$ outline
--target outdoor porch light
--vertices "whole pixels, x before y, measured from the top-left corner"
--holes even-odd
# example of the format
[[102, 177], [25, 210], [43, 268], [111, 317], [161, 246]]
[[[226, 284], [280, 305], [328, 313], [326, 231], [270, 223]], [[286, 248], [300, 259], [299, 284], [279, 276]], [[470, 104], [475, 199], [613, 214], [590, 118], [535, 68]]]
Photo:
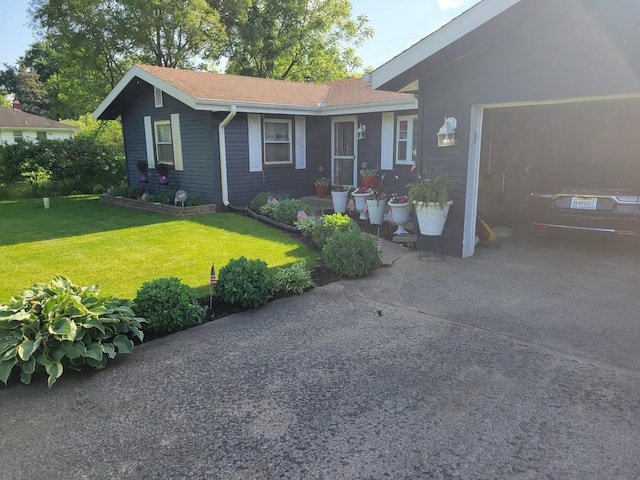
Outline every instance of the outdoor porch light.
[[357, 130], [357, 139], [361, 140], [362, 139], [366, 139], [366, 125], [362, 124], [360, 124]]
[[438, 142], [438, 147], [446, 147], [455, 145], [455, 130], [457, 127], [457, 120], [453, 117], [445, 117], [444, 123], [437, 134]]

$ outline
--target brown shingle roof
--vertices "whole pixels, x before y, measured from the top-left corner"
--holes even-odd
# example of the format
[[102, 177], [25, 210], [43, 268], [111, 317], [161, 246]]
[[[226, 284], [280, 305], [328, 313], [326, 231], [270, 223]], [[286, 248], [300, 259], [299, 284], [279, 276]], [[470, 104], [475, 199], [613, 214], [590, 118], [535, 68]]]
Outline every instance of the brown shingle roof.
[[57, 121], [52, 120], [36, 115], [24, 112], [20, 110], [4, 107], [0, 107], [0, 129], [5, 129], [28, 130], [26, 129], [41, 130], [45, 129], [47, 130], [54, 129], [70, 131], [71, 130], [78, 130], [77, 128]]
[[316, 107], [320, 103], [331, 105], [350, 105], [403, 100], [413, 98], [410, 94], [373, 90], [370, 83], [362, 79], [353, 79], [321, 84], [305, 83], [204, 72], [138, 65], [138, 67], [195, 98], [203, 100], [294, 106]]

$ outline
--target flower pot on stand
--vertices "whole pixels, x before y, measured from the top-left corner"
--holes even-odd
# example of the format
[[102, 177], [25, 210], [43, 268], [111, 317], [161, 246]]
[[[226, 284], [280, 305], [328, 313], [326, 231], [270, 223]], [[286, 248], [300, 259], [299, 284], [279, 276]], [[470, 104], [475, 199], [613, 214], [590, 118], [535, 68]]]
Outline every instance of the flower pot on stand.
[[372, 225], [383, 225], [384, 214], [387, 203], [387, 199], [383, 199], [377, 200], [373, 199], [367, 199], [366, 202], [367, 207], [369, 216], [369, 220]]
[[366, 202], [365, 201], [367, 197], [371, 195], [371, 192], [361, 193], [355, 193], [351, 193], [355, 200], [355, 205], [356, 211], [360, 212], [359, 220], [367, 220], [365, 213]]
[[426, 204], [423, 202], [417, 202], [415, 209], [421, 235], [432, 236], [437, 236], [441, 235], [445, 224], [449, 209], [453, 202], [451, 199], [447, 203], [441, 206], [435, 202], [430, 202]]
[[410, 233], [405, 229], [405, 225], [409, 220], [409, 211], [410, 213], [409, 203], [395, 203], [389, 202], [388, 205], [391, 209], [393, 221], [397, 225], [397, 229], [394, 233], [394, 235], [401, 235]]
[[348, 190], [343, 191], [333, 191], [331, 192], [333, 203], [334, 213], [346, 213], [346, 208], [348, 196]]

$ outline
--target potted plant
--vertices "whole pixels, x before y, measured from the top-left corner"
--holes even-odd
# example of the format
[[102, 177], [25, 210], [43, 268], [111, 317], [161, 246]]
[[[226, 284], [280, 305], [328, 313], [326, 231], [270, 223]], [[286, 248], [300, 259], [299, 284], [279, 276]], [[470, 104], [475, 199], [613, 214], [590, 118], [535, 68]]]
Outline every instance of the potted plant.
[[369, 216], [369, 220], [372, 225], [383, 225], [384, 214], [387, 203], [387, 196], [381, 188], [372, 191], [372, 192], [365, 200]]
[[315, 191], [317, 196], [325, 196], [329, 194], [330, 179], [326, 177], [314, 178], [314, 185]]
[[334, 185], [331, 192], [334, 210], [335, 213], [345, 213], [346, 209], [349, 191], [349, 187], [347, 187], [340, 185]]
[[409, 190], [408, 196], [415, 208], [421, 235], [436, 236], [443, 234], [442, 233], [449, 209], [453, 202], [449, 197], [448, 190], [454, 182], [444, 173], [435, 172], [431, 177], [426, 174], [422, 177], [418, 177], [419, 182], [408, 184]]
[[365, 168], [360, 171], [361, 182], [363, 187], [376, 188], [378, 181], [378, 170], [374, 168]]
[[390, 216], [389, 220], [399, 226], [393, 235], [401, 235], [410, 233], [405, 228], [405, 224], [409, 221], [410, 207], [409, 199], [407, 195], [400, 195], [394, 192], [387, 203], [390, 209]]
[[360, 213], [359, 220], [366, 220], [366, 204], [365, 199], [373, 193], [372, 188], [362, 186], [355, 189], [351, 194], [355, 201], [355, 207], [356, 211]]
[[156, 166], [156, 170], [158, 171], [159, 177], [158, 183], [161, 185], [167, 185], [169, 184], [168, 177], [169, 168], [169, 164], [163, 163], [158, 163]]
[[138, 170], [140, 174], [139, 175], [139, 182], [142, 183], [147, 183], [148, 181], [148, 165], [147, 161], [143, 160], [138, 160], [136, 164]]

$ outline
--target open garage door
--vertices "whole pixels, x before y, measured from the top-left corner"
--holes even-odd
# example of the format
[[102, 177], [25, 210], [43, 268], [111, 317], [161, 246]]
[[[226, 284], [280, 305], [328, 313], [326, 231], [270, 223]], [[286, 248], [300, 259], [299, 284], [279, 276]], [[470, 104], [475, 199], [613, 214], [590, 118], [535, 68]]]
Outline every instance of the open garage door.
[[477, 213], [494, 225], [516, 225], [534, 222], [542, 227], [550, 225], [565, 228], [600, 228], [626, 234], [640, 231], [640, 206], [637, 198], [640, 193], [640, 98], [628, 98], [553, 104], [484, 108], [483, 112], [477, 206]]

